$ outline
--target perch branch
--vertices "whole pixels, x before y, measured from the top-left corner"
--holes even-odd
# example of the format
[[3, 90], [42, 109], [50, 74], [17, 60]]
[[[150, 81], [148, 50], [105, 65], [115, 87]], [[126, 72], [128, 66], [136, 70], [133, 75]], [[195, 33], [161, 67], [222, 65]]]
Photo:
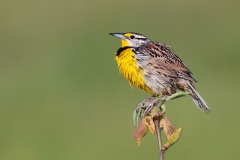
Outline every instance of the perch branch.
[[153, 118], [153, 119], [156, 131], [158, 142], [159, 154], [159, 158], [160, 160], [164, 160], [164, 151], [162, 151], [162, 142], [161, 133], [162, 127], [160, 127], [160, 115], [156, 116]]

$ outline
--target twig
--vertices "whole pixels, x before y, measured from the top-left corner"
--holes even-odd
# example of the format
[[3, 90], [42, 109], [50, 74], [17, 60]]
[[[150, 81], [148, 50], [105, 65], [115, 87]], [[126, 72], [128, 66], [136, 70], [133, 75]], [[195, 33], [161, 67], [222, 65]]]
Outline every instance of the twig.
[[160, 116], [156, 116], [158, 117], [154, 117], [153, 119], [155, 126], [157, 137], [158, 141], [159, 153], [159, 158], [160, 160], [164, 160], [164, 152], [162, 150], [162, 144], [161, 133], [162, 127], [159, 126], [160, 120]]

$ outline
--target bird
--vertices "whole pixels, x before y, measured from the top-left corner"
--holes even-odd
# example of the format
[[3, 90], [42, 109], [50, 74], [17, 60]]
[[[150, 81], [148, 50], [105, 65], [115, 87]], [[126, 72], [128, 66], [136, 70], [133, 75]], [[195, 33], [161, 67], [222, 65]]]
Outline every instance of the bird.
[[210, 109], [207, 104], [197, 91], [193, 84], [193, 83], [198, 81], [193, 78], [192, 73], [183, 62], [173, 51], [170, 46], [161, 43], [150, 39], [141, 34], [134, 32], [126, 32], [122, 33], [108, 33], [111, 35], [121, 39], [121, 47], [117, 51], [115, 57], [118, 67], [120, 71], [127, 80], [131, 86], [135, 86], [140, 89], [142, 89], [156, 97], [169, 96], [175, 93], [179, 90], [186, 92], [188, 92], [196, 107], [205, 112], [210, 112]]

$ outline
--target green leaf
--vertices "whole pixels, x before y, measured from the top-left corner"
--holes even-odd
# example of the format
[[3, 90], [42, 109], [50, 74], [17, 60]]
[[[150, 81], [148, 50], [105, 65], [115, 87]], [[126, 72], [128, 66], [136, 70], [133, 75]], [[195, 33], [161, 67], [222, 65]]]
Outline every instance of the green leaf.
[[191, 94], [188, 92], [178, 92], [176, 93], [175, 93], [170, 96], [168, 96], [166, 97], [166, 101], [178, 98]]
[[181, 127], [176, 130], [174, 132], [169, 138], [165, 144], [164, 145], [162, 149], [164, 151], [165, 151], [174, 144], [178, 141], [181, 135], [182, 129], [182, 127]]

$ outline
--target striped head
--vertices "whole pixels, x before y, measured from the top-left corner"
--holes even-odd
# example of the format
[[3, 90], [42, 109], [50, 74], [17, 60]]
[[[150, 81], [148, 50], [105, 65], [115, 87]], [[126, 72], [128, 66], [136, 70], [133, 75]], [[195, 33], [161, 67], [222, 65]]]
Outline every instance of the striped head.
[[127, 32], [125, 33], [109, 33], [109, 34], [114, 36], [120, 38], [122, 43], [122, 47], [138, 47], [149, 42], [150, 40], [146, 37], [138, 33], [131, 32]]

